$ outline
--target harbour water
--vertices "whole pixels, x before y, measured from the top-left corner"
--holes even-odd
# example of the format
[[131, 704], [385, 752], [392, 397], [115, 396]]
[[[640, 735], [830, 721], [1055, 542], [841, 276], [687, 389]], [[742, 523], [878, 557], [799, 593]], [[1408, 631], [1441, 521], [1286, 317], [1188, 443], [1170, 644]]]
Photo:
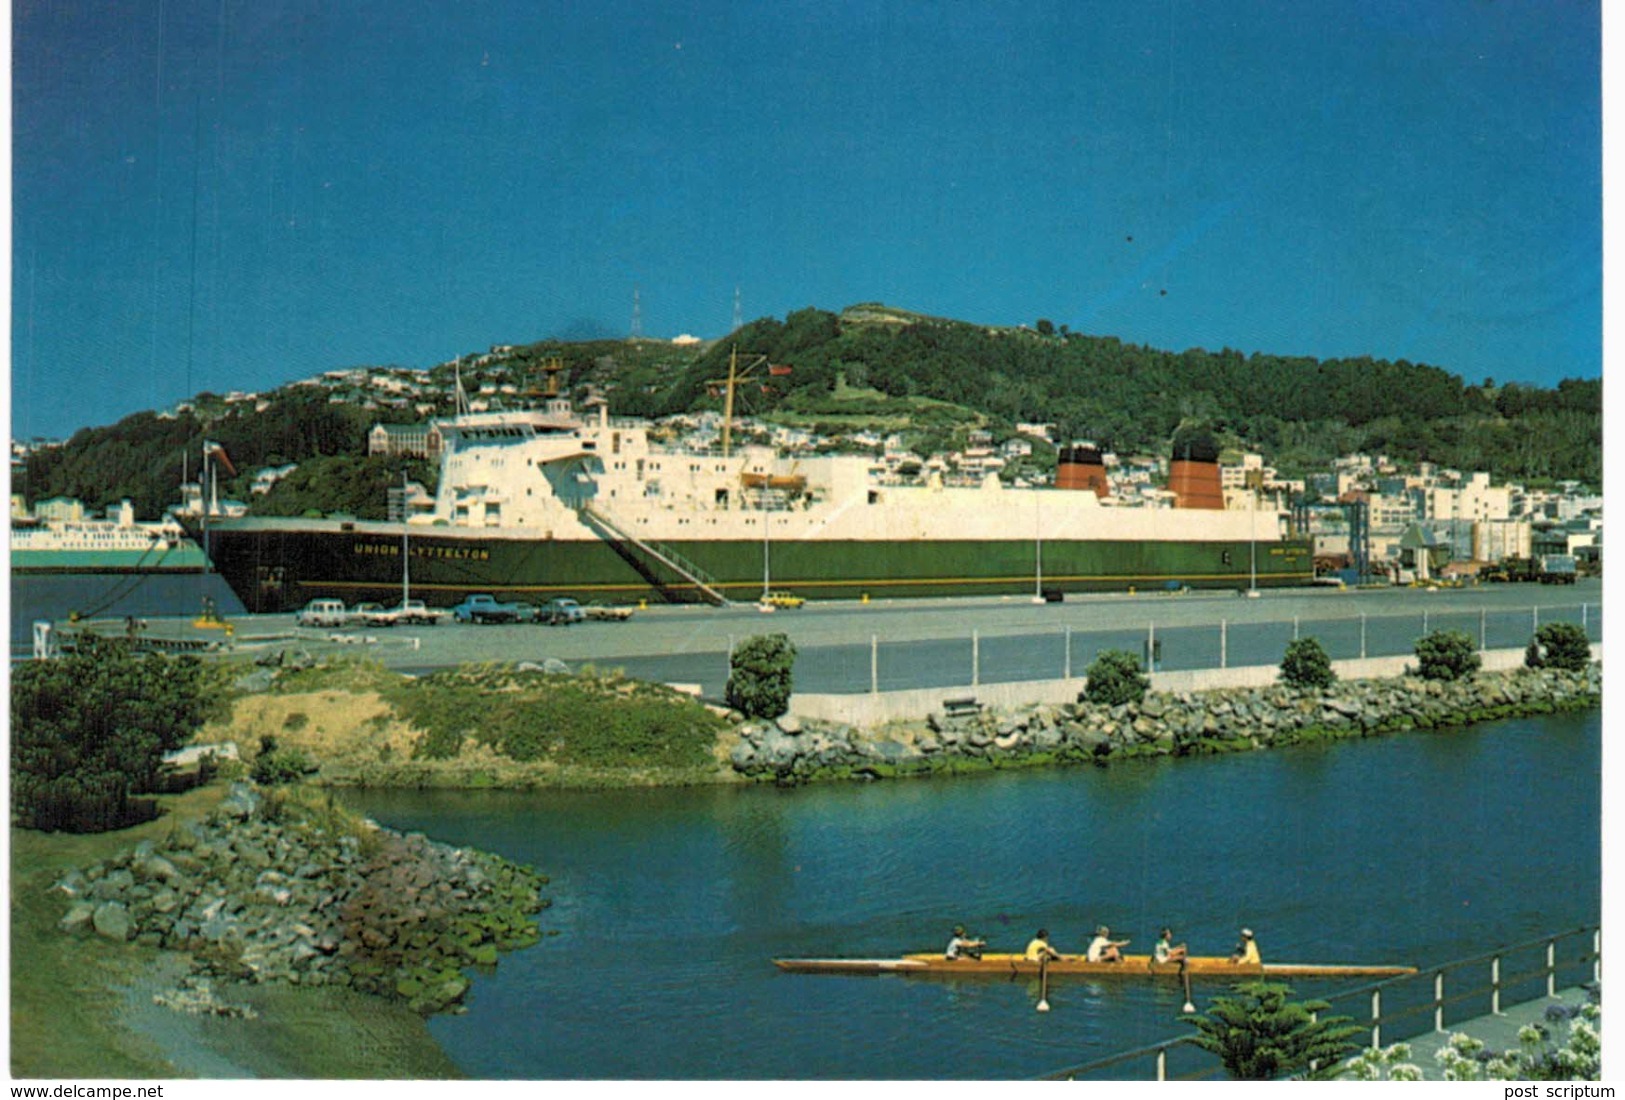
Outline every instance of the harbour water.
[[[1226, 954], [1242, 925], [1254, 927], [1267, 958], [1284, 961], [1440, 964], [1600, 918], [1600, 714], [1593, 712], [1260, 753], [928, 781], [808, 787], [607, 792], [355, 792], [350, 801], [382, 822], [532, 863], [552, 877], [546, 939], [478, 979], [467, 1015], [432, 1019], [431, 1032], [463, 1070], [476, 1078], [997, 1079], [1029, 1077], [1186, 1033], [1174, 984], [1127, 980], [1055, 983], [1041, 1015], [1031, 983], [791, 975], [771, 966], [773, 956], [880, 955], [937, 948], [959, 921], [1003, 949], [1019, 949], [1040, 925], [1063, 950], [1080, 949], [1097, 923], [1147, 949], [1164, 922], [1199, 953]], [[1339, 987], [1299, 983], [1300, 995], [1332, 995]]]
[[10, 639], [13, 658], [31, 653], [33, 621], [40, 620], [59, 622], [76, 613], [83, 617], [150, 617], [198, 614], [206, 597], [222, 615], [242, 614], [244, 607], [218, 574], [112, 574], [14, 575], [10, 577]]

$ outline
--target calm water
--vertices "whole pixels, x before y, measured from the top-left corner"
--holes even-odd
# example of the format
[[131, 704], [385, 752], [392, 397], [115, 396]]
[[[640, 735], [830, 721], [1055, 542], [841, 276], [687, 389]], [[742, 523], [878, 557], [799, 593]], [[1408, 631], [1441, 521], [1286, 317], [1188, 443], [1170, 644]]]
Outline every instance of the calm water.
[[10, 637], [13, 655], [30, 653], [32, 624], [37, 619], [61, 621], [75, 611], [86, 617], [120, 617], [131, 615], [147, 618], [166, 616], [194, 617], [201, 610], [203, 597], [211, 597], [222, 614], [242, 614], [245, 608], [218, 574], [162, 574], [122, 575], [71, 574], [10, 576]]
[[543, 926], [558, 932], [478, 980], [467, 1016], [434, 1019], [431, 1031], [468, 1074], [492, 1078], [1023, 1078], [1184, 1033], [1173, 984], [1057, 982], [1048, 1015], [1035, 1013], [1032, 983], [786, 975], [770, 965], [772, 956], [881, 955], [938, 947], [958, 920], [1005, 949], [1018, 949], [1041, 923], [1063, 950], [1079, 949], [1095, 923], [1107, 923], [1145, 949], [1166, 921], [1200, 953], [1227, 953], [1242, 923], [1255, 928], [1266, 956], [1280, 961], [1440, 963], [1599, 920], [1600, 715], [1594, 713], [1265, 753], [938, 781], [810, 788], [589, 793], [362, 793], [353, 802], [385, 823], [534, 864], [553, 877]]

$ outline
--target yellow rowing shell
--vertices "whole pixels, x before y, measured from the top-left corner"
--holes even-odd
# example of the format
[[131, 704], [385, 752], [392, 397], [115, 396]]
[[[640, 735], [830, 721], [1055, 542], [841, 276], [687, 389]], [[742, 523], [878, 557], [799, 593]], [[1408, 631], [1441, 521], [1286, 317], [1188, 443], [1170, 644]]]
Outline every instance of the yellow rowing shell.
[[[774, 965], [789, 972], [837, 974], [898, 974], [928, 976], [1007, 977], [1039, 974], [1040, 965], [1017, 954], [986, 953], [979, 959], [946, 959], [939, 953], [918, 953], [887, 959], [834, 958], [812, 959], [773, 959]], [[1387, 978], [1417, 973], [1414, 967], [1391, 965], [1336, 965], [1291, 963], [1237, 964], [1224, 957], [1189, 957], [1186, 970], [1192, 978], [1219, 979], [1272, 978]], [[1050, 976], [1068, 975], [1135, 978], [1151, 976], [1179, 977], [1181, 970], [1179, 962], [1157, 963], [1148, 955], [1128, 955], [1120, 962], [1089, 962], [1081, 956], [1064, 956], [1047, 964]]]

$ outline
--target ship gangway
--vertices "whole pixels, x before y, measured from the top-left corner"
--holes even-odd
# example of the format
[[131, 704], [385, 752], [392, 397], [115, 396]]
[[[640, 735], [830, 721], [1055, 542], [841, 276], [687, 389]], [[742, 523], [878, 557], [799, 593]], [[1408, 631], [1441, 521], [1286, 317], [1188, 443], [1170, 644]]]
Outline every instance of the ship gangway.
[[660, 578], [654, 569], [629, 549], [630, 545], [689, 582], [706, 600], [719, 607], [731, 606], [731, 601], [717, 588], [715, 579], [670, 548], [641, 538], [600, 510], [585, 505], [580, 511], [583, 520], [615, 549], [619, 555], [652, 585], [666, 595], [671, 596], [671, 586]]

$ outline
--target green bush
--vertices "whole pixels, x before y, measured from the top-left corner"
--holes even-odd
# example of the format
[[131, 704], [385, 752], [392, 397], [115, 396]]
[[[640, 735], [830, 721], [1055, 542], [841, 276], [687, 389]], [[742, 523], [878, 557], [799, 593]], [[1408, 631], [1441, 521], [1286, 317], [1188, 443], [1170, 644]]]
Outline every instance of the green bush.
[[731, 658], [730, 673], [725, 689], [725, 698], [729, 706], [751, 718], [776, 718], [787, 712], [793, 688], [792, 672], [796, 649], [784, 633], [749, 637], [735, 648]]
[[1575, 672], [1584, 672], [1591, 662], [1590, 642], [1584, 629], [1576, 623], [1556, 622], [1544, 625], [1537, 630], [1526, 649], [1525, 666], [1532, 668], [1546, 667]]
[[1283, 682], [1293, 687], [1319, 689], [1331, 686], [1337, 679], [1329, 657], [1317, 638], [1309, 637], [1293, 640], [1286, 648], [1280, 668], [1280, 677]]
[[1090, 702], [1113, 706], [1141, 701], [1149, 689], [1149, 678], [1142, 674], [1140, 659], [1128, 651], [1110, 649], [1099, 652], [1086, 671], [1086, 685], [1082, 696]]
[[1460, 680], [1472, 676], [1480, 667], [1482, 662], [1471, 637], [1464, 632], [1452, 630], [1437, 630], [1418, 640], [1414, 648], [1419, 664], [1419, 673], [1424, 679], [1446, 681]]
[[27, 828], [91, 832], [118, 828], [150, 815], [151, 806], [128, 796], [158, 790], [167, 771], [161, 756], [185, 743], [202, 723], [204, 704], [198, 659], [138, 653], [124, 640], [82, 636], [75, 652], [54, 659], [20, 662], [12, 672], [11, 794], [14, 823]]

